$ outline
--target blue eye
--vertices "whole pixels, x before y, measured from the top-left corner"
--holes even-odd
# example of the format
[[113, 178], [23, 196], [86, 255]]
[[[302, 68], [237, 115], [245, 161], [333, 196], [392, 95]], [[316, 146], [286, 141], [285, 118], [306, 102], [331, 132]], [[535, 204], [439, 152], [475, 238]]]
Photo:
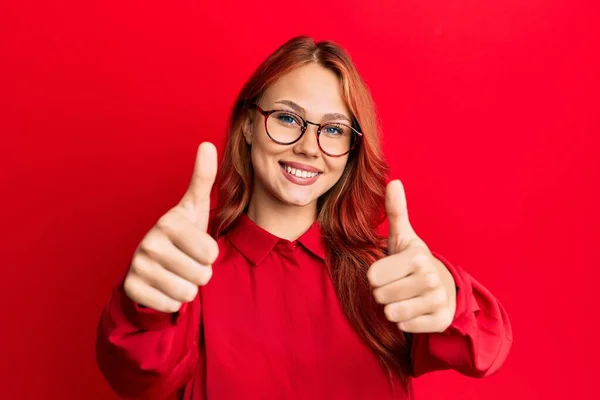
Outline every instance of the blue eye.
[[343, 136], [345, 135], [347, 130], [344, 126], [338, 125], [327, 125], [323, 128], [322, 132], [328, 135], [329, 136]]
[[286, 125], [300, 125], [300, 124], [298, 120], [294, 115], [287, 113], [277, 113], [275, 116], [277, 120]]

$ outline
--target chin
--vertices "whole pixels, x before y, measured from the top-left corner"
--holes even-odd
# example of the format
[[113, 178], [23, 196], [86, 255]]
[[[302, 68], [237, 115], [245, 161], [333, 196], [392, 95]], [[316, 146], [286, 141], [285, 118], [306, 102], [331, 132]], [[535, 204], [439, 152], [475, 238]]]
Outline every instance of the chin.
[[287, 205], [299, 207], [303, 207], [311, 205], [317, 199], [312, 196], [298, 196], [290, 195], [290, 193], [287, 193], [280, 196], [280, 200]]
[[310, 205], [313, 201], [313, 199], [305, 199], [289, 198], [285, 198], [283, 202], [287, 205], [299, 207], [304, 207]]

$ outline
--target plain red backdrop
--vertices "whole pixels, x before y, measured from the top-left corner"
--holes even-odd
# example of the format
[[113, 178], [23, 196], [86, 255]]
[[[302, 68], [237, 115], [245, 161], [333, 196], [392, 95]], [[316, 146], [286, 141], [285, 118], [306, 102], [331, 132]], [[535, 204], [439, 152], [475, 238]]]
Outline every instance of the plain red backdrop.
[[158, 218], [180, 198], [188, 184], [197, 144], [212, 139], [222, 151], [227, 118], [236, 94], [259, 62], [287, 39], [300, 33], [337, 41], [349, 50], [376, 99], [384, 131], [384, 145], [394, 176], [405, 182], [413, 224], [430, 246], [464, 268], [496, 294], [511, 315], [515, 339], [511, 355], [498, 374], [480, 381], [449, 372], [434, 373], [416, 381], [418, 399], [595, 399], [600, 354], [595, 326], [598, 316], [599, 219], [597, 188], [599, 182], [600, 80], [598, 9], [593, 1], [498, 0], [493, 2], [428, 0], [413, 1], [241, 2], [56, 1], [51, 3], [3, 0], [0, 6], [0, 105], [1, 261], [0, 399], [114, 399], [96, 366], [94, 356], [95, 326], [113, 285], [126, 268], [137, 243]]

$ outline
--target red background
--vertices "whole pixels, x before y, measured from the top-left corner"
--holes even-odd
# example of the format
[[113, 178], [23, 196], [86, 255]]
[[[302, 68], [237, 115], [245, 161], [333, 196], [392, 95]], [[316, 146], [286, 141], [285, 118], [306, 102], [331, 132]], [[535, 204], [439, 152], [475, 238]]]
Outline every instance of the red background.
[[95, 326], [111, 287], [126, 268], [137, 243], [158, 217], [176, 202], [187, 187], [197, 143], [212, 139], [222, 151], [226, 120], [236, 94], [259, 62], [280, 44], [295, 34], [309, 34], [318, 39], [333, 39], [347, 47], [372, 90], [384, 126], [385, 150], [394, 174], [405, 182], [413, 224], [430, 246], [464, 268], [494, 292], [511, 314], [515, 341], [509, 359], [498, 374], [483, 380], [468, 379], [452, 372], [435, 373], [415, 381], [420, 399], [588, 399], [594, 397], [600, 367], [596, 333], [599, 223], [597, 188], [600, 181], [599, 146], [600, 35], [596, 2], [523, 0], [475, 1], [421, 0], [417, 1], [231, 2], [68, 1], [40, 2], [3, 0], [0, 9], [0, 143], [2, 304], [0, 337], [1, 399], [114, 399], [94, 362]]

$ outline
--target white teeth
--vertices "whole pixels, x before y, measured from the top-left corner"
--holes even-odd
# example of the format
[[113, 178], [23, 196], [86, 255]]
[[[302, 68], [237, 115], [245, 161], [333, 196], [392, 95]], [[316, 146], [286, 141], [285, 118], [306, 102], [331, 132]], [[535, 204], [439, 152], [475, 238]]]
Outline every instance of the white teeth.
[[302, 178], [311, 178], [317, 175], [319, 173], [305, 171], [303, 170], [297, 169], [287, 166], [285, 166], [286, 171], [291, 174], [297, 177]]

